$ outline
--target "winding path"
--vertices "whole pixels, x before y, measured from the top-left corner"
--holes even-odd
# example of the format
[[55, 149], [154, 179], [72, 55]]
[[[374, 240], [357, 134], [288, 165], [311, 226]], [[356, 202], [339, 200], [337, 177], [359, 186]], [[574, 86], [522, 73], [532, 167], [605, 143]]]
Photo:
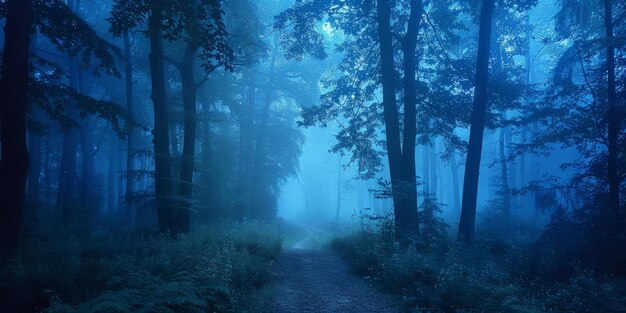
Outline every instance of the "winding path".
[[289, 249], [284, 252], [275, 265], [274, 269], [277, 279], [273, 287], [273, 295], [267, 307], [267, 313], [303, 313], [307, 312], [324, 313], [338, 312], [343, 313], [359, 313], [372, 312], [391, 313], [399, 312], [395, 302], [390, 298], [373, 289], [365, 280], [352, 275], [349, 266], [344, 260], [330, 252], [307, 249], [306, 243], [312, 241], [312, 237], [320, 234], [315, 229], [305, 228], [309, 234], [308, 237], [296, 243]]

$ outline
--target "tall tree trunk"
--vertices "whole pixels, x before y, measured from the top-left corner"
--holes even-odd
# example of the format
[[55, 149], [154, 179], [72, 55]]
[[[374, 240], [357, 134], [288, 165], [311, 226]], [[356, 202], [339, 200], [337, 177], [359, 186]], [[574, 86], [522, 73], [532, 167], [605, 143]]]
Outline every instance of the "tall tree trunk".
[[483, 137], [488, 94], [489, 64], [490, 41], [492, 21], [495, 0], [484, 0], [482, 4], [480, 20], [480, 25], [478, 45], [477, 61], [473, 107], [471, 115], [471, 125], [464, 179], [462, 203], [462, 207], [458, 233], [465, 241], [470, 242], [474, 234], [477, 199], [479, 171], [481, 158]]
[[27, 197], [29, 204], [37, 207], [40, 202], [40, 186], [41, 164], [41, 136], [35, 132], [31, 130], [28, 137], [28, 148], [30, 159], [30, 163], [28, 180]]
[[[179, 165], [178, 160], [180, 156], [178, 131], [177, 127], [180, 121], [178, 117], [177, 107], [169, 104], [167, 108], [168, 112], [168, 129], [169, 133], [170, 155], [171, 163], [170, 161], [171, 171]], [[167, 100], [169, 96], [173, 94], [171, 86], [167, 78], [171, 74], [168, 72], [170, 69], [168, 64], [164, 63], [165, 69], [164, 67], [165, 83], [165, 96]], [[174, 184], [172, 184], [172, 192], [174, 192]], [[164, 60], [165, 63], [165, 57]]]
[[[66, 227], [70, 226], [77, 212], [77, 200], [75, 196], [78, 185], [77, 158], [76, 156], [79, 137], [78, 130], [75, 126], [64, 130], [63, 137], [61, 164], [59, 179], [59, 184], [57, 198], [57, 211], [60, 213], [62, 224]], [[80, 93], [79, 86], [80, 81], [79, 74], [80, 71], [78, 59], [74, 56], [69, 56], [69, 85], [75, 92]], [[71, 100], [68, 105], [68, 117], [76, 122], [80, 121], [75, 100]], [[68, 5], [75, 14], [79, 14], [79, 0], [69, 0]]]
[[166, 87], [163, 50], [162, 25], [162, 0], [152, 0], [150, 3], [149, 33], [150, 37], [150, 56], [149, 54], [151, 75], [152, 98], [154, 114], [154, 123], [153, 136], [155, 160], [155, 191], [159, 230], [161, 232], [174, 232], [173, 218], [173, 210], [170, 199], [172, 190], [168, 126], [168, 112], [166, 95], [165, 91]]
[[[193, 185], [194, 164], [195, 152], [196, 130], [196, 124], [197, 118], [196, 114], [197, 96], [196, 92], [197, 90], [193, 74], [195, 60], [198, 47], [192, 44], [188, 44], [185, 50], [183, 58], [180, 67], [182, 86], [184, 114], [184, 137], [180, 178], [180, 195], [188, 201], [191, 200]], [[191, 204], [188, 202], [176, 211], [177, 226], [181, 232], [189, 232], [190, 222]]]
[[437, 198], [438, 186], [438, 165], [436, 145], [436, 137], [432, 137], [432, 142], [429, 148], [430, 176], [430, 192], [433, 199]]
[[[133, 229], [135, 222], [135, 208], [132, 196], [135, 190], [134, 183], [136, 179], [135, 174], [135, 156], [137, 148], [137, 129], [132, 126], [128, 133], [127, 142], [126, 177], [127, 175], [125, 194], [126, 222], [129, 227]], [[124, 46], [125, 68], [125, 93], [127, 114], [129, 119], [133, 120], [135, 119], [133, 95], [133, 69], [131, 45], [128, 32], [124, 32], [123, 36]]]
[[[63, 137], [61, 164], [59, 179], [59, 184], [57, 198], [57, 209], [61, 216], [61, 221], [64, 226], [70, 226], [76, 212], [77, 200], [75, 196], [78, 185], [77, 158], [77, 150], [79, 136], [77, 127], [71, 127], [64, 130]], [[70, 87], [78, 93], [78, 62], [73, 56], [70, 60]], [[69, 102], [68, 115], [74, 122], [79, 120], [76, 104], [73, 100]]]
[[[126, 179], [125, 175], [121, 174], [122, 171], [125, 167], [125, 155], [122, 153], [120, 153], [121, 149], [119, 149], [115, 155], [115, 158], [117, 165], [118, 170], [115, 175], [117, 179], [117, 199], [116, 197], [117, 204], [116, 208], [115, 215], [121, 219], [125, 217], [125, 211], [119, 209], [123, 207], [123, 202], [126, 183]], [[118, 140], [118, 144], [120, 148], [123, 146], [123, 142], [117, 139]]]
[[[524, 65], [524, 70], [525, 86], [523, 103], [527, 106], [530, 104], [531, 86], [531, 66], [532, 62], [531, 55], [531, 45], [532, 27], [530, 23], [530, 11], [526, 12], [524, 29], [525, 33], [525, 42]], [[519, 156], [519, 169], [517, 177], [518, 187], [524, 187], [526, 183], [526, 170], [527, 156], [525, 152], [522, 152]], [[528, 135], [528, 126], [526, 125], [521, 128], [520, 141], [521, 144], [526, 144]]]
[[422, 0], [411, 0], [410, 7], [410, 13], [406, 33], [402, 39], [404, 80], [403, 84], [404, 90], [403, 140], [402, 147], [402, 178], [406, 187], [402, 192], [406, 192], [405, 199], [406, 202], [400, 217], [404, 224], [403, 227], [409, 239], [416, 240], [419, 229], [417, 206], [416, 164], [415, 162], [417, 115], [416, 111], [417, 99], [417, 58], [416, 56], [417, 44], [423, 8]]
[[613, 28], [612, 7], [612, 0], [604, 0], [605, 18], [605, 28], [607, 43], [606, 59], [607, 77], [607, 94], [608, 108], [607, 112], [608, 134], [608, 155], [607, 176], [609, 184], [609, 206], [612, 211], [620, 211], [620, 183], [618, 159], [618, 140], [621, 120], [616, 103], [615, 53]]
[[236, 210], [236, 219], [243, 219], [249, 217], [250, 211], [250, 199], [252, 172], [252, 148], [253, 141], [252, 137], [253, 121], [256, 101], [256, 73], [252, 70], [249, 74], [249, 84], [245, 101], [241, 106], [241, 111], [239, 115], [240, 130], [239, 139], [239, 169], [237, 186], [239, 197], [238, 204]]
[[50, 143], [51, 139], [49, 133], [46, 137], [46, 146], [44, 164], [44, 184], [45, 188], [44, 203], [44, 207], [47, 214], [51, 209], [51, 205], [52, 193], [51, 189], [50, 168], [50, 157], [51, 153]]
[[422, 191], [424, 195], [424, 197], [428, 197], [431, 192], [430, 189], [430, 165], [429, 148], [429, 144], [427, 143], [422, 146], [422, 178], [421, 176], [422, 182]]
[[503, 203], [502, 205], [504, 221], [506, 223], [510, 222], [511, 206], [511, 196], [509, 184], [508, 171], [508, 165], [506, 151], [506, 146], [509, 142], [504, 139], [506, 139], [505, 132], [506, 132], [504, 128], [500, 128], [499, 139], [499, 155], [501, 166], [501, 182]]
[[[27, 208], [25, 213], [22, 218], [30, 219], [31, 224], [36, 222], [37, 215], [40, 211], [41, 199], [41, 183], [40, 185], [42, 166], [42, 134], [35, 131], [28, 131], [28, 148], [30, 160], [28, 175], [27, 189], [26, 196]], [[30, 105], [29, 112], [29, 116], [34, 119], [39, 119], [41, 115], [38, 109]], [[36, 49], [38, 45], [38, 39], [36, 35], [30, 37], [30, 50]]]
[[[254, 155], [252, 162], [252, 175], [258, 179], [263, 175], [263, 168], [267, 133], [270, 108], [273, 98], [275, 79], [275, 72], [276, 60], [278, 55], [279, 37], [277, 34], [274, 39], [273, 49], [269, 65], [268, 74], [268, 83], [265, 90], [265, 97], [261, 113], [261, 118], [258, 126], [258, 130], [255, 142]], [[262, 189], [266, 186], [252, 186], [249, 184], [250, 191], [255, 191], [248, 193], [248, 197], [256, 197], [261, 195]], [[276, 212], [269, 212], [272, 207], [265, 208], [267, 212], [256, 212], [255, 215], [264, 216], [268, 218], [274, 217]], [[250, 203], [250, 199], [248, 199], [248, 203]]]
[[[177, 131], [177, 127], [178, 120], [175, 115], [175, 109], [170, 107], [168, 110], [168, 116], [170, 116], [168, 123], [169, 138], [171, 154], [170, 153], [171, 157], [176, 163], [179, 156], [179, 150], [178, 152], [179, 145]], [[167, 87], [166, 95], [169, 94], [169, 87]], [[174, 168], [178, 164], [173, 164]], [[169, 86], [169, 84], [166, 85]]]
[[[82, 226], [87, 226], [85, 223], [93, 212], [93, 200], [95, 184], [95, 154], [93, 138], [93, 116], [88, 116], [79, 119], [81, 127], [80, 132], [81, 149], [82, 157], [82, 177], [80, 185], [80, 202], [80, 222]], [[87, 87], [84, 77], [84, 71], [78, 70], [78, 90], [81, 95], [89, 95], [91, 91], [91, 84]]]
[[452, 152], [451, 157], [451, 165], [450, 163], [452, 174], [452, 184], [453, 184], [452, 188], [454, 204], [455, 213], [457, 217], [460, 217], [460, 202], [459, 187], [458, 166], [456, 158], [456, 152]]
[[4, 29], [5, 38], [1, 69], [0, 92], [2, 99], [0, 103], [0, 142], [1, 146], [0, 163], [0, 197], [2, 201], [2, 208], [0, 212], [0, 259], [10, 258], [16, 255], [18, 251], [24, 196], [28, 171], [28, 155], [26, 139], [26, 118], [29, 70], [29, 49], [33, 11], [31, 1], [19, 0], [8, 0], [7, 4], [6, 21]]
[[92, 201], [94, 193], [95, 164], [94, 145], [90, 118], [84, 118], [82, 123], [80, 137], [81, 135], [82, 167], [82, 179], [80, 185], [81, 218], [88, 217], [84, 215], [89, 214], [88, 210], [92, 209], [93, 205]]
[[107, 202], [107, 210], [109, 214], [113, 214], [116, 210], [117, 206], [117, 190], [118, 192], [116, 175], [117, 169], [116, 154], [117, 156], [117, 145], [118, 141], [115, 139], [111, 141], [109, 154], [107, 180], [107, 189], [108, 193]]
[[393, 50], [391, 26], [390, 27], [391, 11], [389, 0], [382, 0], [378, 2], [377, 13], [378, 35], [379, 39], [381, 63], [381, 81], [383, 97], [383, 105], [385, 128], [386, 144], [393, 198], [395, 221], [396, 240], [404, 244], [409, 242], [408, 224], [406, 220], [406, 202], [402, 192], [403, 180], [402, 155], [400, 139], [399, 122], [399, 115], [397, 109], [395, 85], [394, 54]]

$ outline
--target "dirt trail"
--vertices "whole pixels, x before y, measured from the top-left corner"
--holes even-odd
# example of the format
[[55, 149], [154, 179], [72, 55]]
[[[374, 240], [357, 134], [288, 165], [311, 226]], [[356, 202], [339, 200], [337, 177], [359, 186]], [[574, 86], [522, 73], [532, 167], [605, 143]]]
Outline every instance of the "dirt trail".
[[346, 262], [331, 252], [322, 250], [314, 250], [307, 247], [307, 242], [316, 241], [311, 237], [320, 235], [320, 230], [312, 228], [304, 228], [309, 233], [308, 237], [296, 243], [289, 249], [284, 252], [275, 265], [274, 269], [277, 279], [272, 289], [273, 296], [267, 307], [267, 313], [298, 313], [303, 312], [328, 313], [332, 312], [351, 313], [379, 312], [384, 313], [399, 312], [395, 302], [390, 298], [373, 289], [364, 279], [354, 276]]

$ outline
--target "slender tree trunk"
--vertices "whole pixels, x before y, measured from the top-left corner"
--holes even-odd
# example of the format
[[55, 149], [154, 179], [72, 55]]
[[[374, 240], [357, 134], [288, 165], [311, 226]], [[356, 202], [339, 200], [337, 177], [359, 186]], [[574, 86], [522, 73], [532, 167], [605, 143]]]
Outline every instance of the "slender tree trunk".
[[[71, 224], [76, 212], [77, 200], [75, 196], [78, 185], [77, 158], [77, 150], [79, 134], [76, 127], [71, 127], [63, 131], [63, 138], [61, 164], [59, 179], [59, 185], [57, 197], [57, 210], [60, 212], [62, 224], [67, 227]], [[78, 93], [78, 64], [76, 58], [70, 58], [70, 87]], [[68, 111], [68, 115], [74, 122], [79, 120], [75, 101], [70, 101]]]
[[[62, 153], [57, 200], [57, 211], [60, 213], [62, 224], [66, 227], [70, 226], [77, 212], [77, 200], [75, 196], [78, 185], [77, 158], [77, 149], [79, 137], [78, 130], [75, 126], [64, 130], [63, 137]], [[69, 85], [75, 92], [80, 93], [79, 86], [80, 81], [79, 74], [79, 66], [78, 59], [74, 56], [69, 56]], [[69, 118], [76, 122], [80, 121], [76, 103], [73, 99], [68, 105], [68, 114]], [[78, 15], [80, 6], [78, 0], [68, 1], [68, 5], [74, 13]]]
[[117, 140], [112, 140], [110, 146], [107, 179], [107, 189], [108, 193], [107, 202], [108, 214], [112, 214], [116, 211], [117, 205], [117, 181], [116, 177], [117, 167], [116, 157], [117, 151]]
[[429, 148], [430, 176], [430, 192], [433, 199], [437, 197], [438, 187], [437, 189], [438, 183], [438, 165], [436, 145], [436, 137], [432, 137], [432, 142]]
[[[525, 83], [524, 102], [525, 105], [529, 105], [531, 100], [530, 98], [531, 84], [531, 44], [532, 27], [530, 23], [530, 12], [528, 11], [525, 18], [525, 38], [526, 50], [524, 56]], [[519, 172], [517, 176], [519, 187], [524, 187], [526, 184], [526, 170], [527, 156], [525, 152], [522, 152], [519, 157]], [[528, 135], [528, 125], [522, 126], [520, 142], [522, 144], [526, 144]]]
[[508, 171], [508, 165], [505, 145], [509, 142], [507, 140], [506, 142], [505, 129], [501, 127], [499, 137], [499, 155], [501, 166], [501, 177], [502, 193], [503, 203], [502, 207], [503, 211], [504, 222], [507, 223], [510, 221], [511, 207], [511, 197], [509, 184]]
[[[252, 162], [253, 176], [259, 179], [263, 174], [264, 155], [266, 143], [266, 137], [271, 104], [273, 98], [275, 79], [275, 67], [278, 54], [279, 38], [277, 34], [274, 38], [274, 43], [268, 71], [268, 84], [265, 90], [265, 97], [261, 114], [261, 118], [259, 123], [258, 130], [255, 142], [254, 155]], [[248, 203], [252, 202], [251, 201], [250, 197], [260, 196], [260, 193], [265, 186], [254, 186], [249, 185], [250, 190], [256, 191], [248, 193]], [[264, 216], [268, 218], [275, 216], [276, 212], [269, 212], [272, 207], [265, 208], [267, 212], [258, 212], [254, 215]]]
[[[126, 174], [127, 178], [126, 183], [125, 197], [126, 213], [126, 219], [127, 225], [131, 228], [133, 228], [135, 223], [135, 208], [132, 196], [135, 189], [134, 183], [136, 179], [135, 174], [135, 155], [137, 148], [137, 129], [133, 126], [128, 133], [127, 144]], [[135, 120], [133, 93], [133, 69], [131, 45], [128, 32], [124, 32], [123, 37], [124, 45], [125, 67], [125, 89], [126, 107], [129, 119]]]
[[[197, 88], [194, 80], [193, 71], [196, 55], [198, 49], [195, 45], [188, 44], [185, 50], [182, 62], [180, 67], [181, 71], [182, 91], [183, 95], [184, 117], [184, 137], [181, 168], [180, 177], [181, 181], [180, 186], [180, 195], [188, 200], [191, 200], [193, 185], [196, 132], [196, 107], [197, 103], [196, 94]], [[191, 210], [190, 203], [186, 203], [176, 211], [178, 229], [182, 232], [188, 232], [190, 225], [190, 216]]]
[[[61, 172], [59, 176], [59, 188], [57, 196], [57, 209], [61, 214], [61, 219], [63, 226], [68, 227], [73, 223], [79, 208], [77, 207], [79, 203], [76, 197], [78, 185], [78, 175], [76, 158], [79, 136], [79, 129], [72, 127], [63, 132], [63, 147], [61, 159]], [[74, 56], [69, 56], [69, 85], [76, 93], [80, 93], [80, 73], [79, 60]], [[80, 122], [77, 105], [75, 100], [71, 100], [69, 104], [68, 115], [74, 122]], [[80, 1], [76, 0], [69, 0], [67, 4], [77, 16], [80, 12]]]
[[[94, 191], [95, 167], [95, 154], [93, 136], [93, 117], [89, 116], [80, 119], [80, 136], [82, 159], [82, 178], [80, 184], [80, 190], [79, 194], [80, 198], [80, 208], [79, 215], [81, 225], [84, 227], [89, 220], [89, 216], [93, 213], [93, 196], [95, 195]], [[86, 85], [84, 77], [84, 72], [79, 69], [78, 74], [78, 90], [81, 95], [89, 95], [91, 91], [91, 86]]]
[[[169, 107], [168, 110], [168, 117], [169, 115], [168, 124], [169, 138], [171, 154], [171, 158], [176, 161], [180, 154], [178, 150], [179, 146], [178, 137], [177, 127], [178, 119], [174, 116], [175, 112], [174, 108]], [[173, 164], [174, 168], [177, 164]], [[166, 94], [170, 94], [168, 91]], [[169, 92], [169, 87], [167, 89]]]
[[171, 203], [171, 199], [172, 185], [171, 180], [172, 176], [171, 171], [168, 126], [168, 109], [165, 89], [166, 89], [163, 49], [162, 26], [162, 5], [161, 0], [153, 0], [150, 2], [151, 8], [151, 12], [149, 20], [150, 50], [149, 60], [150, 59], [152, 98], [154, 114], [154, 124], [153, 135], [155, 159], [155, 191], [159, 228], [160, 232], [175, 232], [173, 223], [174, 219]]
[[81, 218], [86, 217], [85, 214], [92, 209], [92, 200], [94, 193], [95, 161], [94, 148], [90, 118], [84, 118], [82, 124], [80, 136], [81, 136], [82, 164], [82, 179], [80, 185]]
[[2, 99], [0, 103], [0, 143], [1, 147], [0, 162], [0, 198], [2, 202], [0, 221], [0, 259], [14, 257], [18, 252], [24, 196], [28, 171], [29, 158], [26, 140], [26, 118], [29, 70], [29, 49], [33, 11], [31, 1], [17, 0], [7, 0], [6, 22], [4, 29], [5, 39], [2, 57], [0, 88], [0, 95]]
[[409, 239], [416, 240], [419, 229], [417, 206], [416, 161], [415, 163], [417, 115], [416, 111], [417, 99], [417, 58], [416, 56], [417, 44], [423, 8], [422, 0], [411, 0], [410, 7], [410, 12], [406, 35], [402, 38], [404, 80], [403, 84], [404, 90], [403, 140], [402, 147], [402, 178], [405, 184], [406, 188], [404, 188], [406, 205], [400, 217], [404, 224], [403, 226]]
[[395, 221], [396, 240], [404, 244], [408, 243], [409, 239], [408, 228], [409, 226], [406, 220], [406, 203], [401, 191], [403, 184], [402, 152], [401, 149], [399, 125], [399, 115], [397, 109], [395, 86], [394, 54], [393, 50], [391, 26], [390, 27], [391, 11], [389, 0], [382, 0], [378, 2], [377, 11], [378, 34], [379, 38], [381, 63], [381, 80], [383, 96], [383, 105], [385, 128], [386, 144], [393, 198]]
[[51, 209], [51, 203], [52, 193], [51, 189], [50, 168], [50, 156], [51, 152], [50, 143], [50, 136], [49, 133], [46, 137], [46, 146], [44, 164], [44, 178], [45, 192], [44, 207], [47, 214]]
[[35, 132], [31, 131], [28, 137], [29, 147], [28, 147], [30, 159], [30, 164], [28, 182], [27, 194], [28, 202], [35, 207], [39, 206], [40, 200], [40, 187], [41, 165], [41, 136]]
[[620, 211], [620, 181], [618, 149], [618, 140], [621, 122], [620, 117], [616, 102], [615, 53], [613, 29], [612, 6], [612, 0], [604, 0], [605, 16], [605, 29], [607, 41], [606, 61], [607, 75], [607, 94], [608, 108], [607, 112], [608, 134], [608, 155], [607, 176], [609, 184], [609, 206], [612, 211]]
[[[119, 209], [123, 207], [123, 202], [126, 183], [126, 177], [121, 173], [125, 166], [126, 161], [124, 153], [119, 152], [122, 150], [118, 148], [115, 155], [115, 159], [117, 163], [118, 172], [117, 170], [115, 174], [117, 181], [117, 195], [116, 202], [117, 204], [116, 208], [115, 215], [121, 219], [125, 218], [125, 211]], [[121, 148], [123, 145], [123, 141], [116, 139], [118, 142], [118, 146]]]
[[482, 4], [480, 20], [480, 24], [474, 97], [473, 107], [471, 115], [471, 125], [464, 179], [461, 216], [459, 226], [459, 234], [465, 241], [470, 242], [474, 234], [477, 199], [479, 172], [486, 112], [488, 93], [489, 65], [489, 59], [490, 43], [492, 20], [495, 0], [484, 0]]
[[458, 166], [456, 158], [456, 152], [451, 153], [451, 164], [450, 164], [452, 172], [452, 182], [453, 186], [452, 187], [453, 197], [454, 203], [455, 213], [457, 217], [460, 217], [460, 202], [459, 187]]
[[[170, 156], [170, 165], [172, 173], [179, 165], [178, 160], [179, 160], [181, 151], [179, 151], [180, 146], [179, 139], [179, 135], [178, 128], [180, 120], [178, 114], [177, 106], [169, 104], [167, 108], [168, 112], [168, 128], [169, 134]], [[167, 100], [169, 96], [173, 94], [172, 87], [167, 78], [171, 74], [169, 71], [172, 64], [164, 63], [165, 87], [165, 96]], [[172, 182], [172, 192], [174, 192], [175, 187]], [[165, 56], [164, 61], [165, 63]]]
[[252, 137], [253, 121], [253, 117], [255, 109], [256, 99], [256, 74], [252, 70], [249, 74], [249, 84], [245, 101], [245, 107], [242, 103], [242, 109], [239, 115], [240, 130], [239, 139], [239, 167], [238, 180], [239, 198], [236, 215], [239, 220], [250, 217], [250, 200], [252, 173], [252, 161], [253, 141]]

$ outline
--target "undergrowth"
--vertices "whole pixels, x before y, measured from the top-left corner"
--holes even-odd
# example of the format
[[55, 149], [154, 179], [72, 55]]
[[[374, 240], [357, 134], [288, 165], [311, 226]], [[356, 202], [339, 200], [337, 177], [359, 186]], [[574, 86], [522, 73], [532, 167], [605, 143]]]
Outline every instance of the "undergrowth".
[[386, 223], [362, 223], [359, 230], [335, 239], [331, 244], [332, 249], [351, 263], [354, 272], [375, 283], [382, 291], [398, 296], [402, 301], [407, 312], [605, 312], [622, 312], [626, 306], [626, 283], [624, 279], [601, 275], [579, 266], [570, 277], [562, 280], [546, 279], [545, 271], [553, 269], [549, 257], [544, 258], [533, 253], [533, 245], [522, 240], [495, 241], [487, 234], [483, 234], [469, 247], [444, 231], [430, 232], [433, 236], [408, 248], [402, 248], [389, 239], [390, 225]]
[[81, 238], [60, 236], [34, 238], [29, 241], [27, 251], [0, 270], [0, 312], [126, 312], [248, 312], [255, 308], [256, 292], [270, 280], [270, 266], [281, 251], [281, 239], [269, 225], [258, 222], [235, 223], [225, 222], [218, 225], [200, 227], [192, 232], [174, 239], [169, 236], [150, 237], [113, 235], [104, 231], [95, 231], [87, 238]]

